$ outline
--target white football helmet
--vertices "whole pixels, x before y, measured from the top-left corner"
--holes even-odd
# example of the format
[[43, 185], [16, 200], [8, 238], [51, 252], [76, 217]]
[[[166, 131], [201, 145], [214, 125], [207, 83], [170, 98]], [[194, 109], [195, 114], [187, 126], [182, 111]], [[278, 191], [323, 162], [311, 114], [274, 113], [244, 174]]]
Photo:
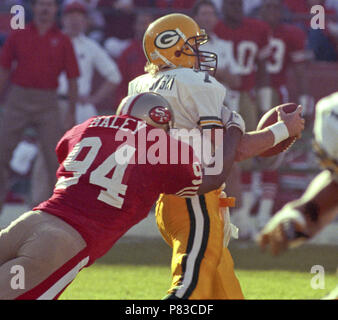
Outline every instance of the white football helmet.
[[338, 174], [338, 91], [322, 99], [317, 103], [316, 108], [316, 115], [314, 125], [314, 149], [318, 156], [320, 160], [321, 165], [326, 168]]

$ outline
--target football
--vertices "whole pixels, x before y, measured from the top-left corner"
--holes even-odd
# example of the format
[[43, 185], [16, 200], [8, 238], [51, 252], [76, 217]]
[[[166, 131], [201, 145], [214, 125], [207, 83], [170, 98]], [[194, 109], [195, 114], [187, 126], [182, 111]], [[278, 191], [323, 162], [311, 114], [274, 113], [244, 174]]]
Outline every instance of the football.
[[[260, 130], [265, 128], [277, 122], [278, 121], [278, 117], [276, 109], [281, 106], [285, 113], [289, 113], [293, 112], [297, 109], [298, 105], [294, 103], [286, 103], [281, 105], [280, 105], [273, 108], [266, 112], [262, 117], [259, 122], [257, 126], [257, 130]], [[261, 157], [270, 157], [278, 154], [285, 151], [295, 142], [296, 138], [297, 137], [290, 137], [283, 141], [259, 155]]]

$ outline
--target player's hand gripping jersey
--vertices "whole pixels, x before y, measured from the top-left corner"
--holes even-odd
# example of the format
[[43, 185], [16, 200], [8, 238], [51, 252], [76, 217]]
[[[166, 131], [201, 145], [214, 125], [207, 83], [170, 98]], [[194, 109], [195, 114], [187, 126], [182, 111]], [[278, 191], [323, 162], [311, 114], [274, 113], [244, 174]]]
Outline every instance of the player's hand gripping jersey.
[[[91, 262], [103, 254], [132, 226], [145, 218], [161, 192], [183, 195], [195, 195], [201, 182], [201, 168], [189, 146], [189, 164], [169, 164], [170, 156], [169, 147], [172, 139], [161, 129], [156, 129], [164, 139], [166, 155], [161, 158], [164, 163], [151, 163], [155, 141], [146, 141], [146, 137], [155, 128], [138, 119], [125, 115], [123, 116], [106, 116], [94, 117], [68, 131], [60, 141], [56, 149], [58, 159], [60, 164], [57, 174], [58, 180], [52, 197], [35, 208], [59, 216], [79, 231], [91, 249]], [[178, 159], [181, 159], [180, 154], [180, 148], [178, 148]]]

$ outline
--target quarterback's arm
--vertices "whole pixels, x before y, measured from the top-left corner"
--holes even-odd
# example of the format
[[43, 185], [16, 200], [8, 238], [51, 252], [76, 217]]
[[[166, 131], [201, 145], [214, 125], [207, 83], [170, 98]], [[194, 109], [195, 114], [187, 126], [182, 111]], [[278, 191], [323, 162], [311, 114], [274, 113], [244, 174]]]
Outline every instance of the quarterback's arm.
[[235, 160], [238, 162], [245, 160], [252, 157], [257, 156], [272, 147], [274, 143], [274, 137], [272, 131], [267, 128], [259, 131], [248, 132], [244, 134], [238, 147], [236, 156]]
[[[276, 137], [271, 129], [271, 126], [264, 129], [257, 131], [248, 132], [244, 134], [238, 147], [236, 157], [236, 161], [242, 161], [249, 158], [260, 155], [260, 154], [274, 146]], [[302, 109], [300, 105], [294, 112], [286, 114], [281, 108], [277, 111], [278, 113], [278, 122], [284, 123], [288, 131], [288, 137], [299, 136], [304, 128], [304, 119], [300, 116]]]

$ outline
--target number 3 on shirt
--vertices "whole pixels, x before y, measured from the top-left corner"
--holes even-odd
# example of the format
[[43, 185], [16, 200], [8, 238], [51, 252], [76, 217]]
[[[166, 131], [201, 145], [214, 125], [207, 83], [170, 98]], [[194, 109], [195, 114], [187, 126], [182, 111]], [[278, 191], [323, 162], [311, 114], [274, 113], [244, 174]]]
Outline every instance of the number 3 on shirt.
[[[125, 195], [128, 185], [122, 184], [123, 176], [131, 158], [134, 154], [136, 149], [130, 145], [124, 144], [108, 157], [94, 170], [90, 173], [89, 180], [91, 184], [97, 185], [105, 189], [100, 191], [100, 193], [97, 199], [107, 204], [118, 208], [122, 207], [124, 200], [123, 195]], [[85, 174], [95, 159], [102, 145], [101, 139], [98, 137], [87, 137], [76, 144], [63, 163], [65, 170], [73, 172], [73, 176], [68, 178], [63, 176], [59, 178], [54, 189], [65, 189], [70, 186], [78, 183], [81, 176]], [[76, 160], [77, 157], [85, 147], [90, 147], [89, 151], [83, 160]], [[116, 168], [112, 177], [108, 179], [106, 176], [115, 166]]]

